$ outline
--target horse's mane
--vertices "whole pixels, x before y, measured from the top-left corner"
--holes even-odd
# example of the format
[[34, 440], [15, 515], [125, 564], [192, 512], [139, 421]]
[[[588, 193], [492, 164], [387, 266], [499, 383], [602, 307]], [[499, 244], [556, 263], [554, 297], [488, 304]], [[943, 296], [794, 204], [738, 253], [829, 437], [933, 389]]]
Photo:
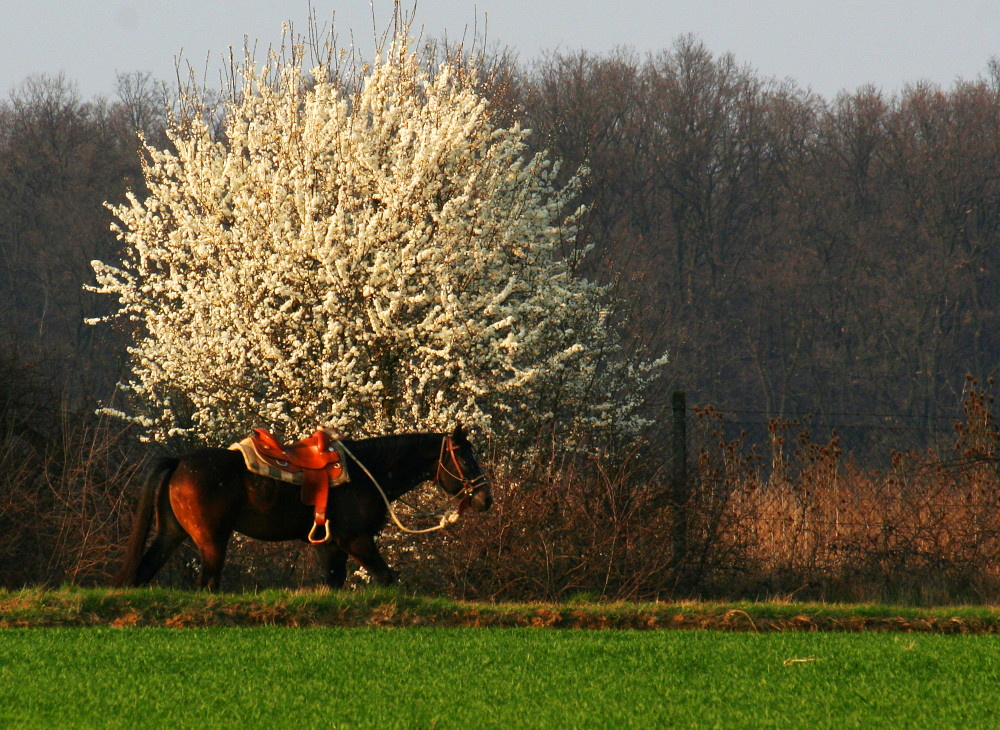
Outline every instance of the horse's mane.
[[367, 458], [379, 459], [388, 455], [392, 455], [398, 457], [406, 453], [419, 443], [441, 438], [443, 434], [428, 432], [397, 434], [380, 436], [363, 439], [343, 439], [344, 445], [360, 457], [363, 453]]

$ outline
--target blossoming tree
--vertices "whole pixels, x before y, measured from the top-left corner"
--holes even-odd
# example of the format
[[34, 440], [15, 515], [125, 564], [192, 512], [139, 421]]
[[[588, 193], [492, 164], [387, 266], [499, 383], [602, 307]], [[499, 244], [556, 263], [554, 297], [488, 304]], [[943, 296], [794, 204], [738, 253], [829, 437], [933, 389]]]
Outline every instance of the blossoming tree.
[[171, 151], [146, 148], [145, 177], [150, 195], [112, 208], [123, 249], [121, 263], [94, 262], [98, 291], [119, 297], [120, 309], [114, 316], [134, 327], [128, 408], [116, 413], [143, 426], [148, 437], [161, 442], [183, 434], [221, 443], [262, 424], [294, 437], [326, 422], [356, 436], [445, 427], [459, 418], [491, 433], [527, 432], [549, 423], [575, 431], [628, 420], [634, 414], [636, 382], [649, 376], [654, 364], [622, 362], [607, 323], [608, 291], [574, 275], [576, 226], [579, 177], [557, 185], [557, 167], [544, 154], [526, 154], [526, 129], [497, 127], [469, 69], [446, 61], [433, 68], [420, 61], [402, 33], [365, 71], [361, 83], [350, 92], [323, 66], [304, 74], [301, 54], [243, 67], [241, 93], [227, 106], [221, 142], [200, 117], [175, 122], [170, 129]]

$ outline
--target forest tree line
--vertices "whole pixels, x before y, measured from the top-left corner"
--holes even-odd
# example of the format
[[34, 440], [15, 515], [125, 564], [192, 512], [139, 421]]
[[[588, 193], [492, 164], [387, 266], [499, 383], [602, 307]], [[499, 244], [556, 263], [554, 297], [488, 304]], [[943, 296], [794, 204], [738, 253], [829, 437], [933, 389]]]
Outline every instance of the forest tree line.
[[[586, 166], [584, 243], [594, 247], [585, 275], [616, 282], [624, 303], [620, 324], [631, 340], [670, 351], [665, 387], [685, 389], [693, 402], [778, 416], [793, 414], [883, 413], [904, 416], [927, 428], [958, 410], [967, 373], [986, 380], [1000, 365], [1000, 297], [997, 247], [1000, 222], [1000, 72], [992, 65], [984, 78], [943, 88], [915, 83], [893, 97], [869, 87], [825, 100], [790, 82], [764, 78], [729, 55], [715, 57], [697, 40], [686, 36], [658, 55], [554, 53], [528, 66], [500, 58], [490, 91], [499, 114], [524, 120], [534, 144], [564, 161], [566, 174]], [[142, 187], [137, 128], [153, 143], [162, 142], [171, 92], [144, 73], [122, 74], [114, 99], [82, 100], [66, 77], [28, 79], [0, 104], [0, 360], [8, 370], [39, 362], [61, 396], [82, 409], [112, 394], [125, 342], [82, 322], [109, 304], [81, 287], [92, 280], [91, 259], [113, 260], [117, 246], [104, 203]]]
[[914, 418], [925, 428], [958, 408], [967, 373], [985, 380], [1000, 366], [1000, 305], [998, 237], [1000, 222], [1000, 77], [992, 65], [987, 78], [943, 89], [916, 83], [894, 97], [868, 87], [826, 101], [790, 83], [764, 79], [729, 56], [715, 58], [696, 39], [684, 38], [663, 54], [642, 58], [631, 54], [554, 56], [529, 76], [522, 97], [529, 126], [569, 164], [587, 164], [591, 168], [589, 237], [634, 296], [641, 333], [671, 351], [669, 382], [692, 393], [694, 402], [781, 416], [797, 414], [889, 413]]

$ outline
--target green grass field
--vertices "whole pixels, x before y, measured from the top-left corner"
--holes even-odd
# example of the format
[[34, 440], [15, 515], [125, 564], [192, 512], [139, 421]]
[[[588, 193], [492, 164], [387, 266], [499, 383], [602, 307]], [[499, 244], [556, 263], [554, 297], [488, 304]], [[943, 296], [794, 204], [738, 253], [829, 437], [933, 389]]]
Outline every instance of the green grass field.
[[1000, 636], [869, 633], [736, 633], [709, 631], [558, 631], [523, 629], [477, 629], [223, 628], [219, 629], [92, 628], [0, 629], [0, 727], [180, 727], [579, 728], [608, 727], [996, 727], [1000, 719]]

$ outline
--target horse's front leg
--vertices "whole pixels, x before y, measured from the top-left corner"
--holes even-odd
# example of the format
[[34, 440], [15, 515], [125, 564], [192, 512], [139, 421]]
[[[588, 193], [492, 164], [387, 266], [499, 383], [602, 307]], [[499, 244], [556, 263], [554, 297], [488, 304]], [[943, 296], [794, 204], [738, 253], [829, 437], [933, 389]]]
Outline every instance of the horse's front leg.
[[333, 544], [328, 542], [317, 545], [317, 550], [322, 568], [325, 582], [330, 588], [337, 589], [342, 588], [346, 580], [347, 571], [346, 564], [348, 555], [344, 550]]
[[395, 572], [391, 570], [377, 549], [373, 536], [361, 536], [352, 539], [345, 545], [345, 550], [361, 564], [375, 581], [383, 586], [395, 583], [397, 578]]

